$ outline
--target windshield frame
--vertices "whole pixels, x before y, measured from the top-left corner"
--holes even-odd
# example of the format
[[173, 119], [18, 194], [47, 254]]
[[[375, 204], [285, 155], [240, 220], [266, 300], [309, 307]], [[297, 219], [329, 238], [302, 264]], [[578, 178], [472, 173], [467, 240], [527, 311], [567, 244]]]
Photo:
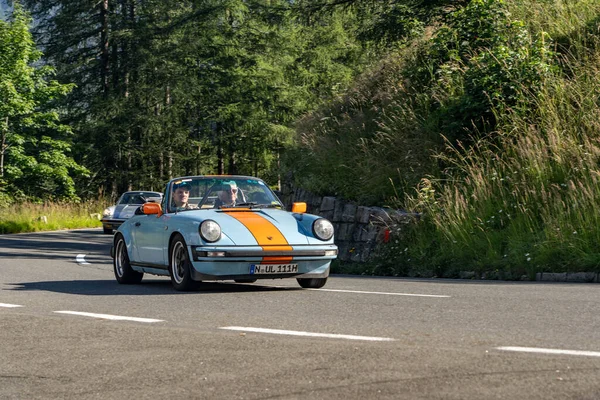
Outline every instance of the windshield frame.
[[[277, 208], [284, 209], [283, 205], [272, 189], [262, 180], [255, 177], [227, 175], [212, 175], [208, 176], [191, 176], [172, 179], [167, 185], [163, 202], [164, 206], [163, 209], [165, 213], [177, 213], [185, 211], [200, 210], [216, 210], [224, 208]], [[238, 197], [235, 205], [231, 206], [222, 205], [218, 205], [219, 191], [229, 186], [238, 189]], [[174, 203], [174, 195], [176, 188], [182, 185], [189, 185], [189, 196], [186, 208], [181, 207], [176, 207]], [[251, 199], [259, 199], [257, 202]]]

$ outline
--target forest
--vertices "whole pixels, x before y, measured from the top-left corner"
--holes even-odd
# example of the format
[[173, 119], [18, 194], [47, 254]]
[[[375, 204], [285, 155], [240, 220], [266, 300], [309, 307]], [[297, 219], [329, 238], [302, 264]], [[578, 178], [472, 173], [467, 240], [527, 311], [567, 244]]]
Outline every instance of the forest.
[[318, 195], [338, 196], [364, 205], [379, 205], [421, 213], [419, 224], [394, 229], [392, 242], [361, 273], [382, 275], [455, 276], [465, 268], [507, 279], [521, 279], [542, 271], [600, 271], [599, 186], [600, 0], [230, 0], [41, 0], [10, 2], [0, 24], [0, 208], [22, 200], [37, 202], [78, 202], [91, 199], [113, 199], [127, 189], [159, 190], [170, 177], [201, 174], [241, 174], [259, 176], [277, 188], [282, 179]]

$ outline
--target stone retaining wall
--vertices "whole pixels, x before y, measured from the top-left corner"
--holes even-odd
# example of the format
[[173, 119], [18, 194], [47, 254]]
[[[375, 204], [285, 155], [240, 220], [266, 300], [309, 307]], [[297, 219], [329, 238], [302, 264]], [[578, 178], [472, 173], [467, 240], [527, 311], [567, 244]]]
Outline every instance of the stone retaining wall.
[[335, 231], [335, 242], [339, 249], [338, 258], [343, 261], [367, 262], [379, 243], [383, 243], [386, 239], [386, 231], [397, 228], [399, 224], [406, 224], [414, 222], [418, 215], [381, 207], [365, 207], [339, 198], [326, 196], [325, 197], [317, 196], [301, 189], [295, 189], [282, 192], [282, 199], [289, 211], [293, 202], [307, 202], [307, 212], [324, 217], [333, 223]]

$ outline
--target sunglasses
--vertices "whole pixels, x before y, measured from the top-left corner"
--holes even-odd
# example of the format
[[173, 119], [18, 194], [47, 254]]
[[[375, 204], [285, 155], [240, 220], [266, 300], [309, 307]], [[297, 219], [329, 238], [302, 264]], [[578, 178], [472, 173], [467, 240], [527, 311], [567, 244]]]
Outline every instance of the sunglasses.
[[234, 194], [235, 194], [239, 191], [238, 190], [237, 188], [233, 188], [225, 190], [226, 192], [230, 192]]

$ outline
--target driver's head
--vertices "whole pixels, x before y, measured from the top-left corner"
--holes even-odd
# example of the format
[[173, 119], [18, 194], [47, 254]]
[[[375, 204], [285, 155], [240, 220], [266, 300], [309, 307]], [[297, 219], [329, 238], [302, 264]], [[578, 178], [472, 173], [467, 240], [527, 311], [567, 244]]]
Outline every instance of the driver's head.
[[173, 194], [173, 200], [176, 207], [183, 207], [187, 205], [189, 198], [190, 190], [190, 186], [187, 182], [183, 182], [177, 185], [176, 184]]
[[221, 192], [219, 194], [220, 199], [226, 204], [230, 204], [234, 202], [237, 198], [238, 189], [235, 181], [231, 181], [223, 183]]

